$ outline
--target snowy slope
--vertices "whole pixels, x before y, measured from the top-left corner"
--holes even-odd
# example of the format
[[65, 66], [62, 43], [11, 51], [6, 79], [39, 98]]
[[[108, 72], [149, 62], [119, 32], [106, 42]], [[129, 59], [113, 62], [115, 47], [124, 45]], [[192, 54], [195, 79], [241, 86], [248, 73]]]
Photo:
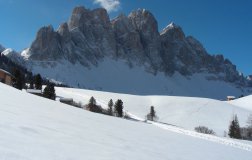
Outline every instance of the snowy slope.
[[19, 54], [21, 53], [19, 53], [14, 50], [10, 48], [5, 49], [4, 52], [3, 50], [1, 54], [7, 57], [16, 63], [19, 64], [23, 65], [24, 63], [23, 57]]
[[153, 160], [175, 159], [186, 160], [198, 160], [202, 159], [207, 160], [234, 160], [238, 158], [245, 160], [251, 160], [252, 147], [249, 143], [241, 141], [238, 142], [234, 140], [224, 138], [213, 141], [216, 137], [199, 134], [194, 134], [190, 131], [180, 130], [176, 127], [160, 126], [138, 122], [134, 122], [117, 118], [96, 114], [62, 104], [58, 102], [49, 100], [16, 90], [0, 83], [0, 96], [1, 100], [0, 107], [0, 159], [15, 160], [79, 160], [85, 159], [90, 160], [96, 159], [97, 160], [116, 160], [120, 159]]
[[183, 97], [167, 96], [139, 96], [123, 94], [112, 93], [95, 91], [78, 89], [64, 88], [56, 88], [57, 95], [64, 97], [73, 98], [77, 102], [81, 101], [83, 104], [87, 104], [91, 96], [94, 96], [99, 104], [106, 107], [109, 100], [112, 99], [115, 101], [120, 98], [124, 102], [125, 110], [139, 118], [144, 119], [147, 113], [149, 112], [150, 106], [154, 106], [160, 121], [166, 123], [171, 124], [191, 130], [200, 125], [206, 126], [212, 129], [216, 132], [218, 136], [224, 136], [224, 131], [228, 132], [228, 127], [233, 114], [237, 114], [240, 122], [240, 126], [245, 126], [247, 118], [252, 111], [235, 106], [222, 101], [204, 98]]
[[248, 95], [250, 96], [243, 97], [232, 101], [228, 101], [227, 103], [238, 106], [245, 109], [252, 111], [252, 95]]
[[104, 61], [99, 63], [97, 67], [93, 66], [89, 69], [77, 63], [74, 65], [66, 61], [62, 61], [61, 63], [55, 62], [34, 62], [29, 68], [35, 73], [40, 73], [45, 77], [66, 83], [74, 87], [113, 92], [143, 95], [163, 95], [180, 96], [201, 97], [205, 97], [217, 99], [226, 99], [226, 95], [233, 95], [237, 96], [248, 93], [245, 88], [244, 93], [241, 88], [237, 88], [232, 84], [223, 81], [213, 80], [207, 80], [206, 78], [214, 79], [217, 75], [205, 74], [194, 74], [193, 76], [187, 77], [183, 76], [178, 73], [175, 74], [171, 77], [159, 72], [156, 76], [145, 71], [144, 67], [134, 66], [131, 68], [121, 60], [117, 60], [105, 59]]

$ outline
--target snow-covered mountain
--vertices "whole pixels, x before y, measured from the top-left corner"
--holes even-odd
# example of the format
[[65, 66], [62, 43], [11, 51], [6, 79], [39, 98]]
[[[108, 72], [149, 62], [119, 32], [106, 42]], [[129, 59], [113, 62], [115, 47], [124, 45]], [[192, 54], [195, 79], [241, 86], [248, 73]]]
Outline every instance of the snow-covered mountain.
[[209, 55], [201, 43], [192, 36], [186, 36], [181, 27], [173, 23], [170, 24], [159, 33], [158, 28], [158, 24], [152, 13], [144, 9], [139, 9], [130, 13], [128, 16], [122, 14], [111, 21], [106, 10], [101, 8], [92, 10], [87, 9], [83, 7], [76, 7], [73, 11], [68, 23], [62, 23], [56, 31], [52, 26], [43, 27], [39, 30], [35, 39], [30, 47], [22, 52], [24, 61], [20, 64], [25, 64], [31, 70], [36, 73], [40, 73], [46, 77], [62, 82], [74, 87], [78, 87], [125, 93], [142, 94], [154, 94], [177, 95], [196, 96], [218, 98], [225, 98], [228, 94], [237, 95], [246, 94], [250, 92], [247, 87], [248, 83], [246, 78], [236, 70], [236, 66], [226, 59], [221, 55]]
[[[150, 123], [136, 122], [108, 116], [93, 113], [77, 108], [29, 94], [15, 89], [0, 83], [0, 97], [1, 101], [0, 106], [0, 159], [17, 160], [22, 160], [33, 159], [40, 160], [67, 160], [72, 159], [76, 160], [91, 159], [103, 160], [107, 159], [114, 160], [122, 159], [143, 160], [159, 160], [170, 159], [191, 160], [199, 159], [210, 160], [236, 160], [238, 157], [243, 160], [251, 160], [252, 146], [251, 142], [201, 134], [174, 126], [156, 123]], [[214, 124], [215, 119], [212, 119]]]
[[24, 60], [22, 56], [16, 51], [10, 48], [6, 48], [8, 49], [4, 49], [1, 53], [1, 55], [3, 55], [7, 57], [13, 61], [14, 62], [18, 64], [23, 64]]

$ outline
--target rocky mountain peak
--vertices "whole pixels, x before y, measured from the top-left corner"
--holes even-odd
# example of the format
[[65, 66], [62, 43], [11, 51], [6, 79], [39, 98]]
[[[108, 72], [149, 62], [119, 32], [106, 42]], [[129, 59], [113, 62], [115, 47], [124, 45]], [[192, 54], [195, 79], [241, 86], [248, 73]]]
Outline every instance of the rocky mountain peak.
[[67, 23], [62, 23], [64, 24], [61, 24], [57, 30], [58, 33], [62, 36], [66, 34], [69, 34], [69, 30], [68, 25]]
[[172, 22], [173, 23], [171, 23], [161, 31], [160, 35], [167, 38], [165, 39], [169, 39], [171, 41], [179, 40], [183, 40], [185, 37], [185, 35], [181, 27]]
[[54, 29], [52, 25], [48, 25], [50, 26], [45, 26], [40, 29], [37, 33], [36, 39], [34, 43], [32, 45], [34, 50], [38, 49], [38, 50], [47, 48], [50, 43], [54, 38], [55, 34]]
[[61, 37], [62, 41], [67, 42], [69, 42], [71, 39], [71, 34], [69, 30], [68, 25], [67, 23], [62, 23], [64, 24], [61, 24], [57, 30], [57, 32]]
[[153, 34], [157, 34], [158, 32], [158, 24], [155, 18], [152, 13], [145, 9], [138, 9], [138, 10], [131, 12], [128, 17], [131, 19], [132, 23], [137, 30], [144, 32], [152, 32]]
[[50, 25], [48, 26], [42, 27], [37, 33], [36, 39], [33, 42], [29, 50], [29, 54], [31, 59], [36, 60], [48, 60], [55, 59], [61, 57], [61, 53], [59, 41], [60, 37], [58, 33], [54, 31], [54, 29], [52, 25]]
[[100, 8], [92, 10], [87, 9], [83, 7], [76, 7], [73, 11], [68, 23], [70, 30], [72, 30], [76, 28], [79, 28], [85, 32], [85, 27], [87, 27], [91, 25], [97, 24], [98, 25], [108, 25], [110, 22], [108, 14], [106, 10], [102, 8]]
[[133, 25], [130, 20], [126, 15], [122, 14], [120, 14], [120, 15], [111, 21], [112, 26], [113, 30], [114, 28], [115, 34], [120, 34], [120, 35], [125, 33], [128, 32], [134, 32], [136, 31]]
[[140, 38], [140, 41], [143, 47], [145, 56], [147, 60], [150, 65], [148, 71], [149, 71], [155, 74], [157, 70], [158, 67], [159, 69], [162, 65], [161, 50], [161, 42], [160, 35], [158, 31], [158, 25], [156, 20], [152, 13], [145, 9], [139, 9], [130, 13], [128, 17], [130, 21], [135, 29], [139, 34]]
[[75, 7], [72, 12], [71, 16], [68, 22], [69, 28], [71, 30], [82, 26], [83, 24], [84, 22], [85, 24], [85, 18], [87, 18], [91, 15], [88, 14], [91, 12], [88, 8], [87, 10], [84, 6], [77, 6], [79, 7]]

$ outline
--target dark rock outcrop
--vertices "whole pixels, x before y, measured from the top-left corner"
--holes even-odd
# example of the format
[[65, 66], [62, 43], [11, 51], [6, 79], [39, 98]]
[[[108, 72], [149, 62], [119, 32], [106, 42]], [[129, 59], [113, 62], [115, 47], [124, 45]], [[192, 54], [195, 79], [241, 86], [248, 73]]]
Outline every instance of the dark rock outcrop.
[[158, 28], [158, 24], [154, 16], [148, 11], [144, 9], [139, 9], [130, 13], [129, 16], [121, 15], [110, 21], [107, 11], [101, 8], [92, 10], [87, 9], [83, 7], [76, 7], [73, 11], [68, 23], [63, 23], [55, 32], [52, 26], [44, 27], [39, 30], [35, 39], [27, 53], [29, 60], [44, 61], [52, 61], [67, 60], [74, 64], [78, 62], [87, 67], [97, 66], [105, 57], [116, 59], [123, 59], [128, 65], [132, 67], [136, 65], [145, 67], [146, 71], [150, 72], [155, 75], [159, 72], [163, 72], [167, 75], [171, 75], [176, 71], [186, 76], [202, 72], [216, 75], [213, 79], [218, 79], [242, 85], [246, 85], [246, 81], [244, 77], [237, 72], [235, 65], [221, 55], [209, 55], [202, 44], [192, 36], [186, 36], [181, 27], [173, 23], [170, 24], [159, 33]]

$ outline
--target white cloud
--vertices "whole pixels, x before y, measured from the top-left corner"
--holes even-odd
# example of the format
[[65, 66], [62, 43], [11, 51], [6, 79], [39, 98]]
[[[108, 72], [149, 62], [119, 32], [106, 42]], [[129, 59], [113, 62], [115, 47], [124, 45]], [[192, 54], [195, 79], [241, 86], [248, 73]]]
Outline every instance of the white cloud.
[[109, 12], [116, 11], [119, 9], [120, 5], [120, 0], [94, 0], [94, 3], [98, 4], [102, 6], [104, 8]]

